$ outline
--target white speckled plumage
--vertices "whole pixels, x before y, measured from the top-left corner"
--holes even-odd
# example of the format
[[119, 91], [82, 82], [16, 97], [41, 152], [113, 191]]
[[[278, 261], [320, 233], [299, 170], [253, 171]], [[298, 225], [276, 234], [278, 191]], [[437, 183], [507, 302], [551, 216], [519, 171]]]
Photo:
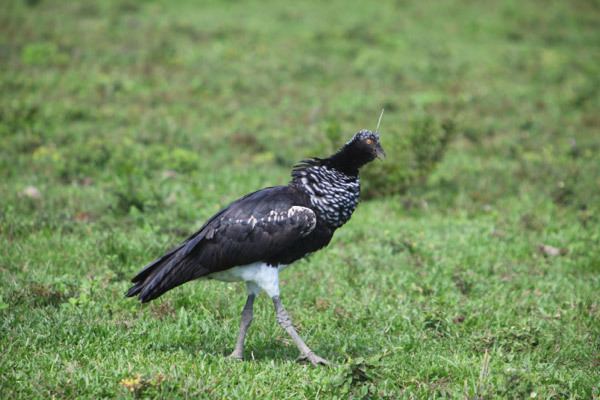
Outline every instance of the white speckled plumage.
[[315, 165], [297, 169], [294, 173], [294, 178], [299, 180], [303, 184], [299, 187], [310, 196], [311, 205], [319, 212], [319, 216], [334, 228], [338, 228], [349, 220], [358, 203], [360, 195], [360, 182], [358, 176], [349, 176], [335, 169], [322, 165]]

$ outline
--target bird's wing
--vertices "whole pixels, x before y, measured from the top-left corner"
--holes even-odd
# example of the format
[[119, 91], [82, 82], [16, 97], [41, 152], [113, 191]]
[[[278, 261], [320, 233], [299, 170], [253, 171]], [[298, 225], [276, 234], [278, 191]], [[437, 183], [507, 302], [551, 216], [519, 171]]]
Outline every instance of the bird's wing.
[[150, 299], [171, 288], [193, 279], [233, 267], [272, 259], [299, 240], [312, 232], [317, 224], [317, 217], [311, 209], [300, 205], [289, 187], [274, 187], [255, 192], [233, 203], [211, 218], [203, 227], [180, 246], [147, 266], [132, 281], [138, 283], [137, 288], [130, 292], [134, 294], [141, 292], [141, 297]]
[[197, 263], [213, 272], [224, 270], [234, 266], [244, 265], [259, 261], [268, 261], [275, 258], [298, 240], [311, 233], [315, 228], [317, 221], [315, 213], [309, 208], [301, 206], [285, 204], [272, 205], [267, 211], [264, 207], [242, 204], [226, 213], [209, 225], [202, 241], [194, 246], [188, 253], [188, 257], [195, 259]]
[[218, 224], [222, 216], [226, 213], [230, 214], [238, 209], [238, 205], [245, 204], [249, 205], [256, 202], [256, 200], [264, 197], [264, 193], [269, 193], [281, 187], [270, 187], [249, 194], [237, 200], [221, 210], [214, 215], [198, 230], [186, 238], [184, 242], [173, 248], [163, 255], [148, 264], [133, 277], [131, 281], [135, 283], [145, 280], [150, 274], [154, 272], [159, 265], [170, 263], [176, 259], [182, 259], [195, 249], [204, 239], [207, 233], [214, 229]]
[[296, 193], [286, 186], [263, 189], [248, 195], [234, 202], [214, 216], [195, 234], [191, 236], [177, 253], [179, 257], [193, 256], [202, 265], [213, 271], [218, 271], [239, 265], [265, 260], [311, 232], [315, 228], [317, 220], [315, 213], [309, 208], [300, 205]]

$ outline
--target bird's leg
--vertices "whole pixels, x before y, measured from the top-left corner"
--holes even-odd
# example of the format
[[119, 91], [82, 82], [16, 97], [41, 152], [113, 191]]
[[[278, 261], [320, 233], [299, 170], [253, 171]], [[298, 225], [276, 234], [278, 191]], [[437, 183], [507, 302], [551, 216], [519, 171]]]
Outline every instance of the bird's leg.
[[289, 315], [283, 306], [280, 297], [277, 295], [272, 298], [275, 309], [277, 321], [282, 328], [289, 334], [301, 353], [300, 359], [306, 359], [313, 365], [327, 365], [328, 361], [318, 356], [309, 348], [298, 334], [293, 325]]
[[242, 360], [243, 358], [244, 343], [247, 330], [251, 324], [253, 317], [253, 303], [256, 295], [251, 292], [248, 296], [246, 303], [242, 311], [241, 316], [240, 329], [235, 348], [229, 357], [235, 359]]

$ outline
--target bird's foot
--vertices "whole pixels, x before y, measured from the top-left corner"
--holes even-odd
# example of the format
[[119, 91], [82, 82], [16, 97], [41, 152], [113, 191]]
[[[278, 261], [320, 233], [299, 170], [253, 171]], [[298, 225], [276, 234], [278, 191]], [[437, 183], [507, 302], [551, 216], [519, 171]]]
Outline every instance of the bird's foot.
[[236, 361], [243, 361], [244, 359], [243, 354], [240, 352], [234, 350], [229, 356], [227, 356], [228, 359]]
[[311, 352], [307, 354], [302, 354], [298, 357], [297, 361], [300, 362], [309, 362], [314, 366], [322, 365], [327, 366], [331, 365], [330, 364], [327, 360], [318, 356], [312, 352]]

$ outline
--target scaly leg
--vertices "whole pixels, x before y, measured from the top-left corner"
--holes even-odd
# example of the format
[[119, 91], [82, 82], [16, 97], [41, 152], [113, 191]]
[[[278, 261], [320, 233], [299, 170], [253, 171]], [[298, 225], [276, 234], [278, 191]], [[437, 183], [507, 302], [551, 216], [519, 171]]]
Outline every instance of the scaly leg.
[[275, 309], [277, 321], [282, 328], [289, 334], [301, 353], [300, 359], [307, 359], [313, 366], [322, 365], [329, 365], [328, 361], [318, 356], [309, 348], [298, 334], [293, 325], [289, 315], [283, 306], [280, 297], [277, 295], [272, 298]]
[[245, 337], [248, 329], [251, 324], [253, 317], [253, 303], [256, 295], [251, 292], [248, 296], [246, 303], [242, 311], [241, 316], [240, 329], [235, 348], [229, 357], [233, 359], [243, 360], [243, 356]]

